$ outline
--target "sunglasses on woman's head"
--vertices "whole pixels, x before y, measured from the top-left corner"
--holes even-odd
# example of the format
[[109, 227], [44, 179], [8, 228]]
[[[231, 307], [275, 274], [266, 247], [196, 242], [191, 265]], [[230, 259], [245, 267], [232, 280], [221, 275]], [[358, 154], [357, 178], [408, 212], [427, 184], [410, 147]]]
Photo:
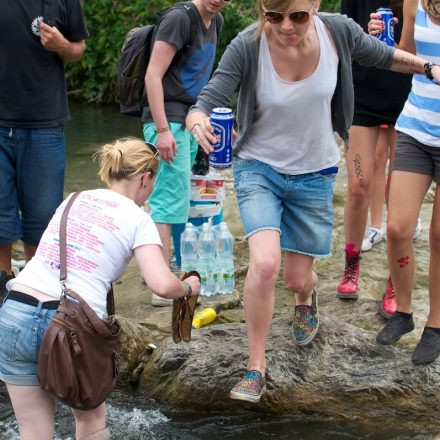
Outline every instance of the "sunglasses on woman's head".
[[264, 11], [263, 15], [266, 21], [272, 24], [279, 24], [283, 21], [285, 16], [289, 17], [290, 21], [296, 24], [302, 24], [306, 23], [309, 19], [310, 15], [310, 11], [296, 11], [287, 13], [275, 11]]
[[145, 143], [149, 149], [150, 149], [154, 156], [152, 157], [156, 157], [158, 155], [158, 151], [157, 147], [153, 144], [149, 142], [145, 142]]

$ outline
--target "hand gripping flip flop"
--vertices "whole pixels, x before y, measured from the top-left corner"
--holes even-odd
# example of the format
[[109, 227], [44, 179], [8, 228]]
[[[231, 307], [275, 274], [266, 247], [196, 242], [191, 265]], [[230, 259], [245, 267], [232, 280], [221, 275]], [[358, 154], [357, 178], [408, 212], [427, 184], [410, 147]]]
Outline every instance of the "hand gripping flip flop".
[[[186, 342], [190, 342], [191, 336], [192, 322], [199, 295], [194, 295], [196, 296], [182, 297], [173, 300], [172, 317], [172, 336], [173, 340], [176, 344], [182, 341]], [[201, 280], [200, 274], [196, 271], [190, 271], [182, 274], [180, 278], [182, 282], [190, 276], [197, 276]]]

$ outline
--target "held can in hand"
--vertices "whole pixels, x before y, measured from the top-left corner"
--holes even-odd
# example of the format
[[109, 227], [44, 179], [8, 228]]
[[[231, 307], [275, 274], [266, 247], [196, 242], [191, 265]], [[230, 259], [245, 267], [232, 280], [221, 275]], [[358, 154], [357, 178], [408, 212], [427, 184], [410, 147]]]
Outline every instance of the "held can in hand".
[[233, 158], [232, 145], [232, 139], [234, 116], [231, 109], [225, 108], [214, 108], [210, 116], [211, 124], [214, 129], [214, 135], [218, 137], [218, 142], [212, 145], [215, 151], [209, 154], [209, 163], [212, 168], [222, 169], [231, 167]]
[[385, 42], [389, 46], [394, 46], [394, 28], [393, 13], [391, 9], [387, 8], [379, 8], [376, 12], [380, 15], [382, 20], [384, 24], [384, 30], [376, 36], [380, 39], [378, 40]]

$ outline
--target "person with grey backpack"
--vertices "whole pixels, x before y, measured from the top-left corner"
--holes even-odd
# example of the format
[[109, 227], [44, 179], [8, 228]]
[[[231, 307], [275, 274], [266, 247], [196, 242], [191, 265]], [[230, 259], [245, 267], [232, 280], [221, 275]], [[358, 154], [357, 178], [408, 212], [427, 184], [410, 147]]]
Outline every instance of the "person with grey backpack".
[[[159, 152], [160, 162], [155, 188], [148, 200], [152, 217], [157, 226], [162, 240], [165, 259], [170, 260], [171, 224], [186, 223], [189, 211], [190, 170], [198, 148], [198, 144], [190, 132], [186, 130], [184, 121], [190, 106], [195, 103], [200, 91], [209, 81], [214, 64], [217, 45], [223, 23], [223, 18], [220, 12], [227, 4], [228, 0], [192, 0], [184, 3], [185, 8], [173, 9], [162, 17], [155, 33], [151, 54], [145, 77], [146, 94], [148, 102], [143, 108], [142, 119], [145, 140], [156, 144]], [[188, 46], [188, 40], [193, 31], [191, 23], [195, 17], [196, 29], [189, 50], [184, 49]], [[158, 302], [159, 298], [153, 297], [153, 305], [168, 305], [162, 301]]]

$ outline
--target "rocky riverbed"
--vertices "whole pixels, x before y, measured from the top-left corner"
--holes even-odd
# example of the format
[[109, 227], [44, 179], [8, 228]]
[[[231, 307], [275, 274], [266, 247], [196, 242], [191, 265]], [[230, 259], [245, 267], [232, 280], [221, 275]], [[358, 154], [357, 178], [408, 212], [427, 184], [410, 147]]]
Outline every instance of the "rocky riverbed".
[[[414, 307], [416, 330], [402, 339], [396, 347], [380, 347], [375, 342], [375, 334], [385, 323], [377, 310], [387, 282], [386, 243], [381, 243], [363, 255], [359, 298], [356, 302], [336, 299], [335, 290], [344, 269], [343, 207], [346, 191], [346, 177], [345, 168], [342, 162], [335, 188], [335, 224], [331, 258], [318, 260], [315, 267], [320, 279], [319, 298], [322, 325], [316, 340], [310, 347], [298, 348], [291, 343], [290, 325], [293, 308], [293, 297], [281, 280], [277, 283], [275, 315], [268, 343], [268, 392], [259, 404], [246, 407], [315, 420], [347, 419], [367, 424], [373, 423], [381, 415], [386, 417], [388, 426], [407, 425], [409, 429], [419, 422], [440, 431], [438, 387], [440, 383], [440, 362], [426, 367], [414, 367], [410, 360], [411, 350], [419, 339], [427, 313], [428, 253], [428, 232], [432, 206], [432, 192], [428, 194], [422, 209], [423, 230], [415, 242], [417, 265], [414, 289]], [[170, 338], [170, 308], [153, 308], [150, 304], [150, 291], [140, 283], [138, 270], [134, 262], [116, 287], [118, 312], [131, 326], [125, 346], [126, 373], [121, 376], [122, 382], [136, 384], [140, 393], [175, 405], [198, 410], [233, 410], [242, 404], [228, 399], [229, 389], [242, 374], [247, 358], [246, 336], [241, 299], [242, 287], [247, 268], [248, 255], [229, 172], [227, 176], [227, 200], [225, 204], [224, 216], [235, 237], [236, 294], [203, 298], [200, 307], [213, 306], [218, 310], [218, 317], [212, 325], [200, 330], [193, 330], [193, 342], [175, 345]], [[158, 348], [151, 350], [148, 343], [152, 343]]]
[[[255, 409], [318, 421], [347, 420], [368, 424], [375, 423], [381, 415], [389, 426], [429, 426], [434, 431], [440, 431], [438, 388], [440, 384], [440, 361], [426, 367], [414, 367], [410, 360], [411, 351], [419, 339], [427, 314], [428, 296], [427, 291], [429, 254], [428, 233], [433, 195], [429, 193], [422, 208], [423, 231], [414, 243], [417, 265], [414, 287], [414, 309], [416, 330], [403, 338], [396, 347], [380, 347], [375, 342], [375, 335], [385, 322], [376, 311], [387, 282], [386, 243], [381, 243], [363, 255], [360, 285], [360, 299], [356, 301], [340, 301], [334, 294], [344, 268], [343, 206], [346, 192], [345, 167], [342, 161], [335, 188], [335, 220], [331, 258], [319, 260], [314, 264], [319, 277], [319, 301], [322, 324], [315, 342], [306, 348], [294, 347], [290, 335], [290, 325], [293, 308], [293, 295], [286, 288], [280, 278], [276, 286], [275, 316], [268, 342], [268, 391], [258, 405], [244, 405], [248, 409]], [[125, 330], [121, 354], [120, 386], [134, 386], [140, 394], [178, 406], [200, 410], [235, 410], [242, 404], [228, 399], [229, 389], [241, 375], [245, 367], [247, 352], [246, 337], [241, 298], [243, 281], [246, 274], [248, 254], [232, 186], [232, 176], [227, 172], [227, 198], [224, 208], [224, 217], [235, 237], [236, 292], [232, 295], [219, 295], [201, 299], [200, 309], [210, 305], [217, 309], [218, 317], [212, 325], [193, 332], [193, 342], [175, 345], [170, 338], [171, 307], [151, 307], [151, 291], [141, 282], [135, 261], [131, 262], [125, 275], [115, 286], [117, 311]]]

